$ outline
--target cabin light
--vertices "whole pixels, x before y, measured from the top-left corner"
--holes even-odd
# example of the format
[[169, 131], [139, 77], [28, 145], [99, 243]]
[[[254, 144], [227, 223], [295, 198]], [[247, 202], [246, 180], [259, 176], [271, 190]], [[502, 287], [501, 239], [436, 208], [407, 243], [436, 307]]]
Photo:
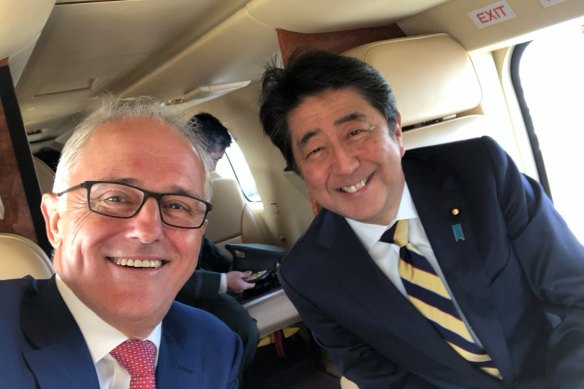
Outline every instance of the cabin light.
[[105, 77], [96, 77], [89, 79], [77, 80], [64, 82], [60, 82], [49, 84], [43, 86], [35, 93], [33, 97], [41, 97], [60, 94], [71, 93], [94, 90], [105, 80]]
[[26, 130], [26, 134], [29, 136], [35, 135], [43, 133], [48, 129], [46, 128], [40, 128], [38, 129], [28, 129]]
[[182, 96], [170, 99], [166, 101], [166, 105], [176, 105], [189, 103], [189, 105], [193, 105], [222, 96], [241, 88], [245, 87], [251, 83], [251, 81], [241, 81], [237, 82], [202, 86], [197, 87], [187, 92]]

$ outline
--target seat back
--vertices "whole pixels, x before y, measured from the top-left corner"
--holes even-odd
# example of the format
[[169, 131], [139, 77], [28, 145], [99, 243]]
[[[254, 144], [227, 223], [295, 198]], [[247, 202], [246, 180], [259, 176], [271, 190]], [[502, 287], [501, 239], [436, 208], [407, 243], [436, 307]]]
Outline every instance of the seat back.
[[213, 191], [212, 200], [213, 208], [208, 217], [209, 221], [206, 231], [206, 237], [212, 241], [224, 251], [226, 243], [271, 243], [266, 238], [257, 220], [255, 215], [247, 203], [236, 180], [231, 178], [217, 177], [211, 178], [211, 183]]
[[395, 95], [404, 130], [404, 144], [407, 149], [471, 138], [487, 134], [487, 122], [483, 115], [471, 112], [481, 103], [482, 90], [472, 62], [467, 51], [447, 34], [430, 34], [368, 43], [349, 50], [343, 54], [361, 59], [380, 71], [389, 82]]
[[39, 184], [42, 193], [47, 193], [52, 192], [53, 185], [55, 177], [55, 172], [43, 161], [39, 158], [33, 155], [33, 161]]
[[36, 278], [49, 278], [54, 273], [52, 263], [46, 253], [34, 242], [24, 237], [18, 235], [7, 233], [0, 233], [0, 279], [20, 278], [27, 275], [30, 275]]

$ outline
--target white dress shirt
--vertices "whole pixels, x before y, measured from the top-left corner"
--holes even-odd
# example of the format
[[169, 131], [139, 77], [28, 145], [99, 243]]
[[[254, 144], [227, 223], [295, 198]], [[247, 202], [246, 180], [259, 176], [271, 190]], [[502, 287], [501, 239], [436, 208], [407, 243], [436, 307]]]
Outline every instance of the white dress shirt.
[[406, 182], [396, 216], [388, 225], [379, 225], [363, 223], [349, 218], [345, 218], [357, 236], [376, 264], [402, 294], [407, 298], [407, 293], [400, 276], [398, 268], [399, 256], [399, 248], [396, 244], [392, 244], [380, 241], [381, 236], [399, 220], [408, 219], [408, 241], [421, 252], [431, 265], [443, 282], [448, 291], [457, 310], [477, 344], [481, 345], [480, 341], [470, 326], [459, 306], [454, 295], [450, 289], [430, 244], [416, 209]]
[[[80, 329], [87, 345], [95, 366], [100, 386], [101, 389], [128, 389], [130, 382], [130, 376], [127, 370], [120, 365], [113, 357], [110, 353], [117, 346], [129, 338], [118, 330], [107, 323], [85, 305], [62, 280], [57, 274], [56, 279], [57, 287], [68, 308], [72, 314]], [[149, 340], [155, 344], [157, 350], [155, 364], [157, 364], [161, 335], [161, 323], [159, 323], [148, 337], [141, 340]]]

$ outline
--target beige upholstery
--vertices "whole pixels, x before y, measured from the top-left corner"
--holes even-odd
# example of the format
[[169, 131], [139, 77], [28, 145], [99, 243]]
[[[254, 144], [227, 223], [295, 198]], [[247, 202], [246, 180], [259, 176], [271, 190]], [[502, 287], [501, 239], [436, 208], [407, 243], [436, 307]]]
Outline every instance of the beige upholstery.
[[356, 384], [345, 377], [341, 377], [340, 383], [341, 385], [341, 389], [358, 389], [358, 387]]
[[[245, 199], [236, 180], [229, 178], [222, 178], [212, 174], [211, 181], [213, 192], [212, 199], [213, 209], [208, 217], [209, 221], [205, 235], [219, 247], [224, 249], [225, 243], [259, 243], [272, 244], [267, 235], [263, 233], [252, 211], [247, 204]], [[267, 336], [272, 333], [300, 321], [299, 314], [281, 288], [243, 304], [249, 313], [257, 322], [257, 326], [261, 337]]]
[[30, 275], [36, 278], [49, 278], [53, 273], [52, 263], [44, 251], [34, 242], [21, 236], [7, 233], [0, 233], [0, 279], [20, 278], [26, 275]]
[[278, 289], [244, 304], [244, 306], [249, 313], [257, 322], [257, 326], [261, 337], [266, 336], [278, 330], [299, 322], [300, 318], [298, 312], [287, 297], [282, 289]]
[[476, 107], [481, 99], [481, 88], [471, 61], [465, 49], [446, 34], [433, 34], [369, 43], [349, 50], [344, 54], [358, 58], [370, 64], [383, 74], [392, 86], [402, 118], [402, 125], [406, 126], [459, 113]]
[[51, 193], [55, 177], [55, 172], [43, 161], [37, 157], [33, 155], [33, 161], [37, 176], [41, 192], [42, 193]]
[[[404, 132], [404, 141], [406, 148], [412, 148], [470, 138], [485, 134], [487, 130], [486, 121], [482, 115], [469, 115], [465, 112], [478, 106], [482, 97], [481, 87], [469, 55], [463, 47], [446, 34], [431, 34], [369, 43], [349, 50], [343, 54], [358, 58], [370, 64], [382, 73], [389, 82], [395, 95], [402, 120], [402, 127], [416, 125], [416, 129]], [[424, 123], [437, 120], [438, 123], [428, 125]]]
[[215, 177], [210, 180], [213, 191], [212, 200], [213, 208], [208, 217], [209, 221], [206, 231], [206, 237], [222, 248], [227, 243], [267, 243], [264, 238], [253, 213], [247, 204], [246, 201], [236, 180], [229, 178]]

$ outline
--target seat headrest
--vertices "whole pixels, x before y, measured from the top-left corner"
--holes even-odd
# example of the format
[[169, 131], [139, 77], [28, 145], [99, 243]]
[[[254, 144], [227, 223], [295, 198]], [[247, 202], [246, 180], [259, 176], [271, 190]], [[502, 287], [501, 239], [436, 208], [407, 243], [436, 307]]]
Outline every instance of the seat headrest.
[[214, 242], [220, 242], [238, 236], [242, 235], [242, 216], [245, 205], [244, 199], [236, 180], [229, 178], [215, 178], [211, 180], [213, 191], [212, 199], [213, 209], [208, 216], [209, 222], [205, 233], [207, 237]]
[[476, 73], [467, 51], [447, 34], [432, 34], [373, 42], [350, 49], [343, 54], [357, 58], [369, 64], [382, 73], [391, 86], [397, 101], [398, 108], [401, 114], [402, 126], [417, 124], [435, 119], [439, 119], [472, 109], [480, 103], [482, 92]]
[[53, 269], [52, 262], [44, 251], [34, 242], [22, 236], [8, 233], [0, 233], [0, 279], [20, 278], [27, 275], [31, 275], [36, 278], [49, 278], [53, 273]]
[[39, 158], [33, 155], [33, 160], [40, 188], [42, 193], [48, 193], [52, 192], [53, 185], [55, 178], [55, 172], [44, 162]]

